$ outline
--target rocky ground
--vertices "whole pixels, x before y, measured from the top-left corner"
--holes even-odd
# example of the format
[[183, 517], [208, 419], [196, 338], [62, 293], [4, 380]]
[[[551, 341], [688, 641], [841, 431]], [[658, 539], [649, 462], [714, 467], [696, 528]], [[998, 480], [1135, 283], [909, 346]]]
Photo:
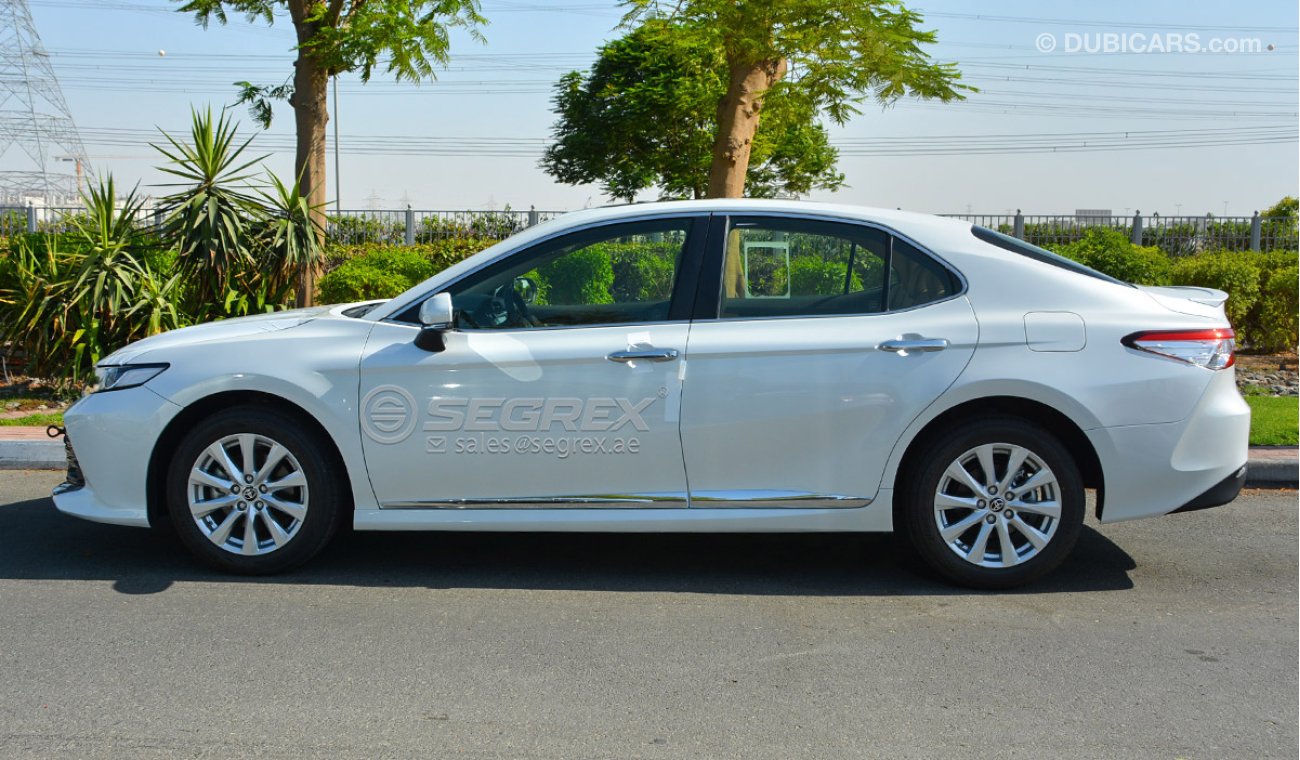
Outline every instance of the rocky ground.
[[1239, 356], [1237, 363], [1237, 382], [1244, 392], [1253, 392], [1258, 395], [1285, 396], [1300, 396], [1300, 375], [1297, 371], [1297, 361], [1296, 356]]

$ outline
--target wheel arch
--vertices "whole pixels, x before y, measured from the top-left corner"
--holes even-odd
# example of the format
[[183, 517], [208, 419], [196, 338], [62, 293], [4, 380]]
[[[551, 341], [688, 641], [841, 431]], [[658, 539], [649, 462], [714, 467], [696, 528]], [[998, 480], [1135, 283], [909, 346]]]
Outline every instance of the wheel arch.
[[[159, 528], [171, 528], [166, 502], [166, 487], [167, 469], [183, 436], [201, 420], [217, 411], [239, 405], [263, 406], [290, 415], [326, 445], [326, 455], [332, 459], [344, 481], [344, 493], [354, 494], [352, 480], [338, 443], [321, 423], [306, 410], [289, 399], [267, 392], [248, 390], [227, 390], [202, 397], [185, 406], [183, 410], [170, 420], [157, 439], [150, 455], [146, 479], [146, 502], [149, 525]], [[350, 508], [355, 509], [354, 499], [349, 498]]]
[[[1026, 420], [1041, 427], [1060, 441], [1078, 465], [1085, 488], [1097, 489], [1096, 512], [1100, 518], [1104, 497], [1104, 473], [1099, 456], [1081, 426], [1069, 416], [1044, 402], [1019, 396], [999, 395], [969, 399], [943, 410], [924, 423], [908, 442], [897, 462], [888, 481], [896, 495], [899, 491], [900, 481], [918, 462], [922, 452], [945, 431], [959, 424], [984, 417], [1007, 416]], [[894, 505], [895, 526], [901, 501], [895, 496]]]

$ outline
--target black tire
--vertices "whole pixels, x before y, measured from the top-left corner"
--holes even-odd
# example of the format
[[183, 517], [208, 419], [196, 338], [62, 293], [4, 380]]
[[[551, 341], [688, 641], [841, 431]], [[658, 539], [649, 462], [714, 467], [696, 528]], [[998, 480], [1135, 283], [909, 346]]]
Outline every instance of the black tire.
[[[902, 501], [898, 516], [901, 529], [924, 562], [945, 578], [959, 585], [980, 589], [1006, 589], [1030, 583], [1057, 568], [1073, 549], [1083, 522], [1085, 506], [1084, 490], [1079, 470], [1066, 448], [1049, 432], [1020, 418], [989, 417], [965, 422], [926, 445], [907, 472], [899, 490]], [[949, 466], [961, 462], [977, 484], [995, 482], [978, 495], [958, 477], [950, 477]], [[1005, 472], [1019, 452], [1017, 448], [1029, 451], [1025, 464], [1012, 473]], [[1005, 478], [1015, 499], [1007, 503], [1005, 494], [990, 493]], [[941, 531], [940, 520], [953, 532], [969, 521], [970, 527], [946, 540]], [[1059, 517], [1050, 517], [1040, 512], [1050, 508], [1049, 494], [1059, 503]], [[1040, 548], [1014, 522], [1035, 529], [1035, 540], [1049, 539]], [[989, 456], [994, 472], [992, 479], [984, 475], [981, 454]], [[1003, 535], [1011, 540], [1011, 554], [1003, 555]], [[1036, 480], [1029, 479], [1040, 465], [1049, 470]], [[954, 504], [968, 501], [983, 507], [967, 509]], [[1016, 493], [1017, 484], [1029, 485], [1030, 493]], [[996, 543], [998, 551], [990, 555], [987, 550]], [[1036, 487], [1039, 482], [1053, 483], [1042, 488]], [[1016, 514], [1018, 500], [1024, 511]], [[1006, 555], [1013, 564], [1003, 566]]]
[[[350, 496], [332, 452], [294, 416], [263, 406], [237, 406], [217, 412], [201, 421], [182, 439], [168, 468], [166, 490], [168, 509], [172, 525], [184, 545], [202, 562], [223, 571], [250, 575], [273, 574], [304, 564], [328, 543], [349, 511]], [[244, 442], [251, 441], [253, 453], [252, 482], [238, 483], [239, 495], [190, 482], [196, 467], [223, 481], [244, 480], [242, 456]], [[238, 471], [233, 480], [211, 452], [213, 445], [242, 435], [247, 436], [223, 446]], [[190, 496], [214, 504], [233, 499], [241, 500], [199, 516], [191, 512]], [[288, 453], [259, 480], [259, 472], [271, 457], [272, 444], [279, 444]], [[249, 520], [253, 522], [253, 554], [242, 554]], [[270, 492], [261, 487], [289, 482], [303, 482], [305, 486], [287, 486]], [[231, 522], [230, 530], [219, 532], [228, 518]]]

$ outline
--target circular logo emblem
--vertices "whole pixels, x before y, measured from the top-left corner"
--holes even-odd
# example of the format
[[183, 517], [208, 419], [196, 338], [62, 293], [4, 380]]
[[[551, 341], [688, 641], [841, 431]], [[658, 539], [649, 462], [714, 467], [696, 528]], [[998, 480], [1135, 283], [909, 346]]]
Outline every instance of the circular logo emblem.
[[379, 444], [395, 444], [406, 440], [415, 429], [417, 420], [415, 399], [409, 392], [400, 387], [392, 385], [382, 385], [371, 390], [362, 400], [360, 411], [363, 433]]
[[995, 497], [990, 501], [990, 505], [991, 509], [995, 512], [1001, 511], [1005, 506], [1005, 501], [1000, 497]]

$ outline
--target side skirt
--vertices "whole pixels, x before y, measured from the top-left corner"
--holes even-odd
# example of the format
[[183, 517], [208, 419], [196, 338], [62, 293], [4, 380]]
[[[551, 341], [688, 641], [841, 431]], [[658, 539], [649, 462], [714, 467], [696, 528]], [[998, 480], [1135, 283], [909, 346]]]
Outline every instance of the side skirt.
[[872, 505], [860, 508], [798, 509], [783, 508], [599, 509], [466, 509], [382, 509], [357, 510], [354, 514], [355, 530], [398, 531], [606, 532], [703, 533], [726, 532], [888, 532], [892, 530], [892, 514], [888, 492], [883, 492]]

